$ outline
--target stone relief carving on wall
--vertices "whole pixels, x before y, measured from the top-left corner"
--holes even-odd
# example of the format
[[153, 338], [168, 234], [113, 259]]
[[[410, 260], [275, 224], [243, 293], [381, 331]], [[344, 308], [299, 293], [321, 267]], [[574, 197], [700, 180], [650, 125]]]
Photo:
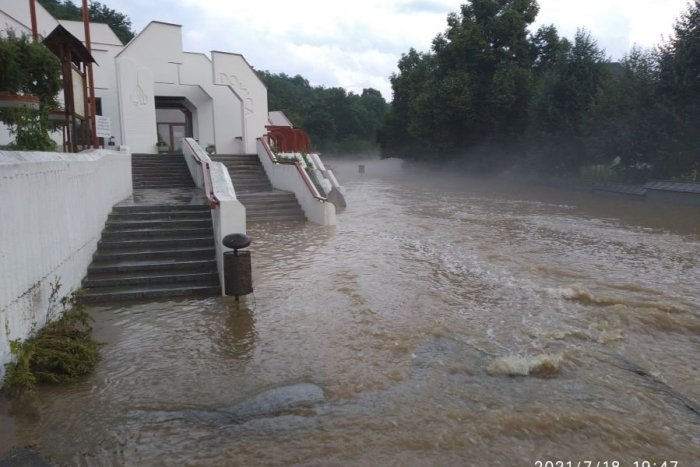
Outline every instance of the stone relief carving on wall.
[[142, 77], [143, 70], [138, 70], [136, 78], [136, 86], [134, 90], [131, 94], [131, 101], [134, 107], [143, 107], [147, 105], [149, 101], [149, 96], [145, 91], [142, 86], [143, 76]]

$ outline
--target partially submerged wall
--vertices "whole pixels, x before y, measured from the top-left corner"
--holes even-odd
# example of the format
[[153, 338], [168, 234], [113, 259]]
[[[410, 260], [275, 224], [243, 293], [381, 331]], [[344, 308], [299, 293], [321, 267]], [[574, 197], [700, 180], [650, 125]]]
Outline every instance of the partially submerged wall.
[[4, 372], [4, 364], [10, 360], [9, 341], [26, 338], [34, 327], [41, 327], [45, 323], [52, 283], [60, 280], [62, 296], [78, 288], [90, 262], [112, 206], [130, 195], [132, 191], [130, 154], [103, 150], [97, 150], [75, 154], [64, 154], [40, 152], [0, 152], [0, 386]]

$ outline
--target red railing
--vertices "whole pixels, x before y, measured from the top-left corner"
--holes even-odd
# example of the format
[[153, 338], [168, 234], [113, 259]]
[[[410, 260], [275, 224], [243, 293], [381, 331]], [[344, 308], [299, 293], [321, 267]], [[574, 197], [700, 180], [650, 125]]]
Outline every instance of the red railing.
[[316, 199], [322, 202], [327, 202], [326, 198], [321, 197], [317, 189], [304, 169], [298, 161], [279, 161], [274, 154], [265, 138], [258, 138], [266, 151], [267, 154], [271, 161], [275, 164], [295, 165], [296, 169], [312, 195]]
[[210, 209], [215, 209], [220, 205], [218, 198], [214, 195], [213, 186], [211, 178], [210, 167], [208, 162], [201, 159], [197, 154], [197, 152], [190, 142], [185, 139], [183, 141], [189, 146], [195, 163], [199, 166], [202, 173], [205, 195], [207, 199]]
[[276, 149], [281, 152], [310, 152], [310, 138], [308, 134], [302, 130], [287, 126], [279, 126], [269, 125], [265, 127], [268, 129], [268, 137], [274, 144]]

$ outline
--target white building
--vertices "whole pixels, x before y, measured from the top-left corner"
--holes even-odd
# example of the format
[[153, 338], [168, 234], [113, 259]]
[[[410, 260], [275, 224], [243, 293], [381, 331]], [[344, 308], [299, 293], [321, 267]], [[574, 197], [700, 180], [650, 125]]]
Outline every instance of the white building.
[[[165, 141], [172, 151], [179, 151], [182, 137], [194, 137], [203, 147], [214, 145], [218, 153], [237, 154], [256, 154], [256, 139], [265, 134], [268, 121], [266, 88], [242, 55], [222, 52], [212, 52], [210, 56], [182, 51], [182, 26], [153, 21], [126, 45], [122, 45], [112, 30], [106, 24], [92, 23], [90, 31], [93, 57], [97, 63], [93, 68], [98, 114], [109, 118], [111, 133], [116, 146], [125, 145], [133, 153], [155, 153], [157, 141]], [[0, 34], [11, 28], [18, 34], [31, 35], [31, 22], [28, 1], [0, 0]], [[39, 36], [46, 37], [59, 24], [84, 43], [83, 22], [56, 20], [37, 1], [36, 5]], [[0, 128], [0, 145], [9, 143], [11, 139], [5, 128]]]

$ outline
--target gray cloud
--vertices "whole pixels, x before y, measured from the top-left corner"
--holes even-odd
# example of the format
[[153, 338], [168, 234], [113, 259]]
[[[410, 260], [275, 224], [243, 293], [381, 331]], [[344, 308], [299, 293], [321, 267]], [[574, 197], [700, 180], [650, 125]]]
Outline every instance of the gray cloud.
[[398, 2], [393, 9], [399, 13], [444, 13], [457, 10], [459, 6], [453, 2], [447, 2], [424, 0], [410, 0]]

